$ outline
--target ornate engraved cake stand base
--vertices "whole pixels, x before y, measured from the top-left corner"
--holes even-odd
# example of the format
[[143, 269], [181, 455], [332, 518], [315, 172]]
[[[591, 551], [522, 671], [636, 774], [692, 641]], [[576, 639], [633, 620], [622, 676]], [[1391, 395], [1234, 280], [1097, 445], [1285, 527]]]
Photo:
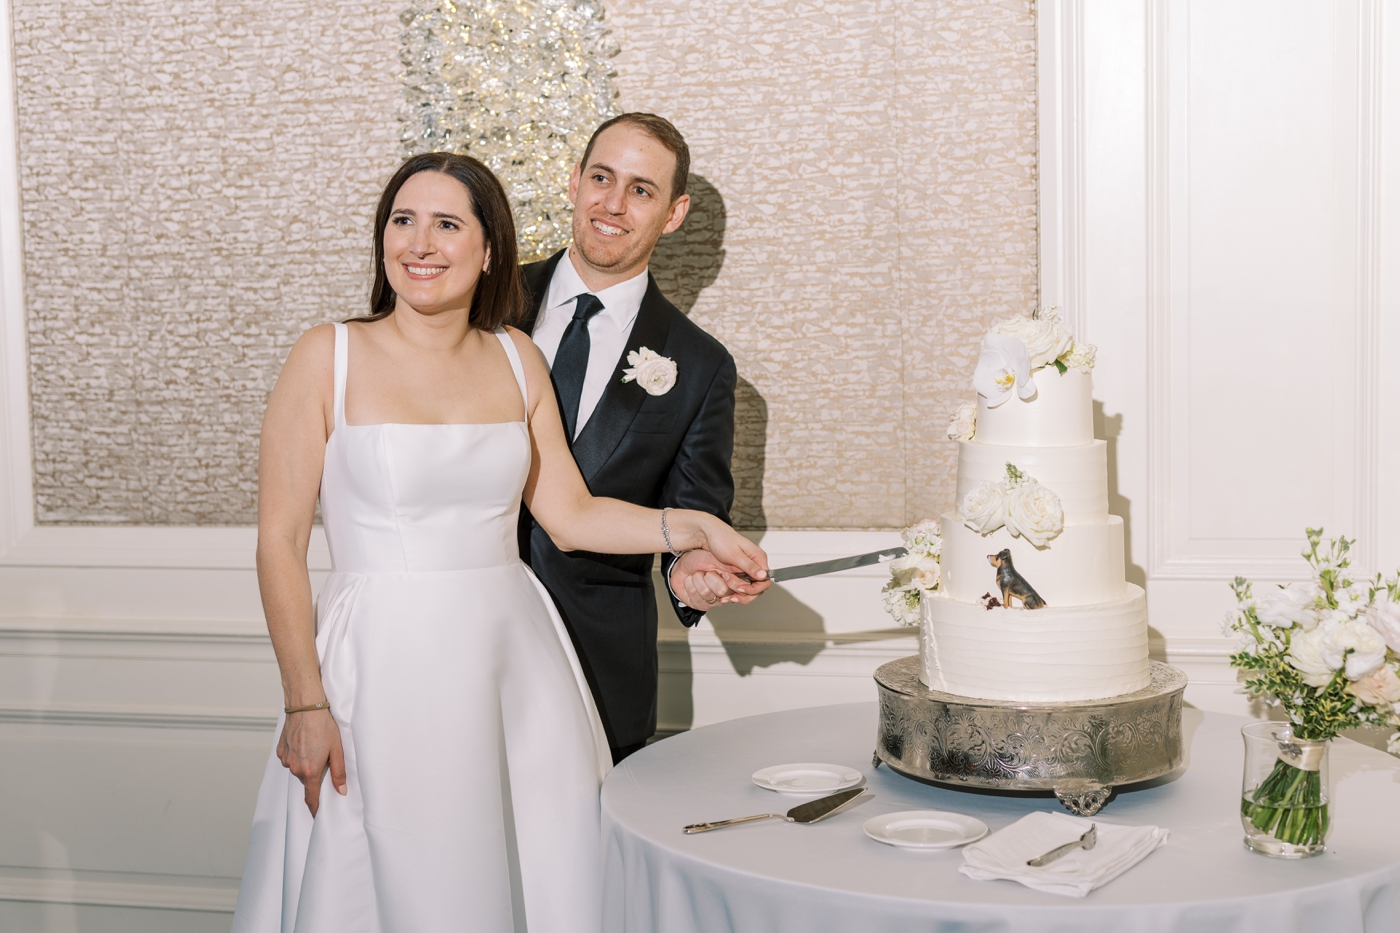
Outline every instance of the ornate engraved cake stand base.
[[874, 766], [884, 762], [897, 772], [916, 779], [958, 786], [1023, 791], [1052, 791], [1070, 811], [1087, 817], [1100, 811], [1115, 786], [1142, 781], [1168, 773], [1182, 763], [1182, 694], [1188, 680], [1183, 672], [1151, 660], [1151, 684], [1133, 693], [1098, 700], [1054, 703], [1030, 703], [976, 699], [930, 689], [918, 680], [919, 658], [914, 656], [884, 664], [875, 674], [880, 696], [880, 723]]

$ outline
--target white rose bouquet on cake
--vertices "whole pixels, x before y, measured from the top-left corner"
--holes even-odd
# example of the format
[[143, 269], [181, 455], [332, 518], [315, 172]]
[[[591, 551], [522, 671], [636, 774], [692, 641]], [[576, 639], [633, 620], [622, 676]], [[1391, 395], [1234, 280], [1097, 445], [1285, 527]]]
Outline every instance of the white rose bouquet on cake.
[[969, 491], [959, 505], [959, 516], [966, 526], [984, 536], [1004, 526], [1014, 536], [1021, 536], [1038, 548], [1044, 547], [1063, 530], [1063, 508], [1058, 496], [1051, 490], [1024, 473], [1013, 464], [1006, 462], [1006, 479], [999, 481], [984, 481]]
[[937, 591], [941, 582], [941, 540], [939, 526], [936, 520], [926, 520], [904, 530], [904, 543], [909, 554], [890, 562], [891, 578], [882, 591], [882, 600], [886, 609], [901, 625], [912, 626], [919, 624], [921, 603], [924, 595]]
[[[1295, 738], [1310, 742], [1327, 742], [1346, 729], [1366, 725], [1400, 728], [1400, 577], [1357, 579], [1350, 569], [1348, 551], [1354, 542], [1342, 537], [1322, 546], [1322, 529], [1307, 529], [1309, 548], [1302, 553], [1315, 570], [1313, 580], [1287, 584], [1256, 597], [1251, 582], [1237, 576], [1233, 585], [1238, 607], [1226, 618], [1225, 629], [1239, 638], [1239, 649], [1229, 657], [1231, 666], [1239, 670], [1247, 693], [1285, 710]], [[1257, 828], [1293, 845], [1315, 845], [1325, 836], [1328, 816], [1319, 772], [1281, 753], [1271, 775], [1242, 803], [1242, 815]], [[1390, 737], [1389, 751], [1400, 755], [1400, 734]]]
[[1026, 347], [1030, 371], [1052, 365], [1062, 374], [1073, 368], [1089, 373], [1095, 364], [1096, 348], [1093, 344], [1077, 343], [1065, 325], [1055, 305], [999, 322], [993, 326], [991, 333], [1019, 340]]

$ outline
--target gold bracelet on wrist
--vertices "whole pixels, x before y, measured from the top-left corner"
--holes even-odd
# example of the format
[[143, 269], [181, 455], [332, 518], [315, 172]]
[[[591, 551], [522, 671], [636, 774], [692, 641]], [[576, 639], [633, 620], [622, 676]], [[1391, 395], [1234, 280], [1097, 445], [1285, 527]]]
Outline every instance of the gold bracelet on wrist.
[[311, 711], [325, 710], [329, 711], [330, 706], [328, 700], [324, 700], [317, 704], [294, 707], [284, 707], [284, 712], [288, 714]]

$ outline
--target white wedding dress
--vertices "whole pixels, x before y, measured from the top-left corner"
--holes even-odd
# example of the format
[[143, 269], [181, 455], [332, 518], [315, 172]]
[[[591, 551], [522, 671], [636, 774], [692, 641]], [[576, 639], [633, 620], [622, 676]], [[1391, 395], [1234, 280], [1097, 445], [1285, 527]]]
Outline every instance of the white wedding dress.
[[[344, 404], [348, 357], [348, 328], [335, 324], [334, 430], [327, 443], [320, 503], [334, 569], [318, 597], [316, 642], [324, 688], [344, 743], [349, 795], [340, 796], [325, 776], [314, 821], [304, 802], [302, 785], [272, 755], [263, 778], [233, 926], [234, 933], [435, 933], [441, 931], [597, 933], [600, 921], [599, 785], [611, 764], [607, 741], [570, 640], [547, 592], [517, 555], [517, 519], [532, 454], [526, 423], [345, 425]], [[524, 396], [524, 371], [510, 336], [497, 332]]]

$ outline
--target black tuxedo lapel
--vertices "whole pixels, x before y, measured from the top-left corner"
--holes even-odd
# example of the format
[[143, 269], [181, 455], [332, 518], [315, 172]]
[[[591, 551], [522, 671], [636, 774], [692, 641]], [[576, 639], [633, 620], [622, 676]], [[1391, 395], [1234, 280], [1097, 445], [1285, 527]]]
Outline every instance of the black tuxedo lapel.
[[567, 254], [567, 248], [542, 261], [521, 266], [522, 282], [525, 294], [526, 306], [518, 328], [528, 335], [532, 335], [537, 322], [542, 303], [546, 296], [555, 270], [558, 264]]
[[596, 408], [572, 445], [573, 454], [584, 478], [589, 480], [603, 466], [621, 441], [637, 412], [647, 397], [646, 392], [634, 382], [623, 383], [624, 368], [628, 368], [627, 355], [645, 346], [658, 353], [663, 353], [670, 327], [667, 302], [652, 277], [648, 274], [648, 285], [627, 343], [616, 365], [612, 376]]

